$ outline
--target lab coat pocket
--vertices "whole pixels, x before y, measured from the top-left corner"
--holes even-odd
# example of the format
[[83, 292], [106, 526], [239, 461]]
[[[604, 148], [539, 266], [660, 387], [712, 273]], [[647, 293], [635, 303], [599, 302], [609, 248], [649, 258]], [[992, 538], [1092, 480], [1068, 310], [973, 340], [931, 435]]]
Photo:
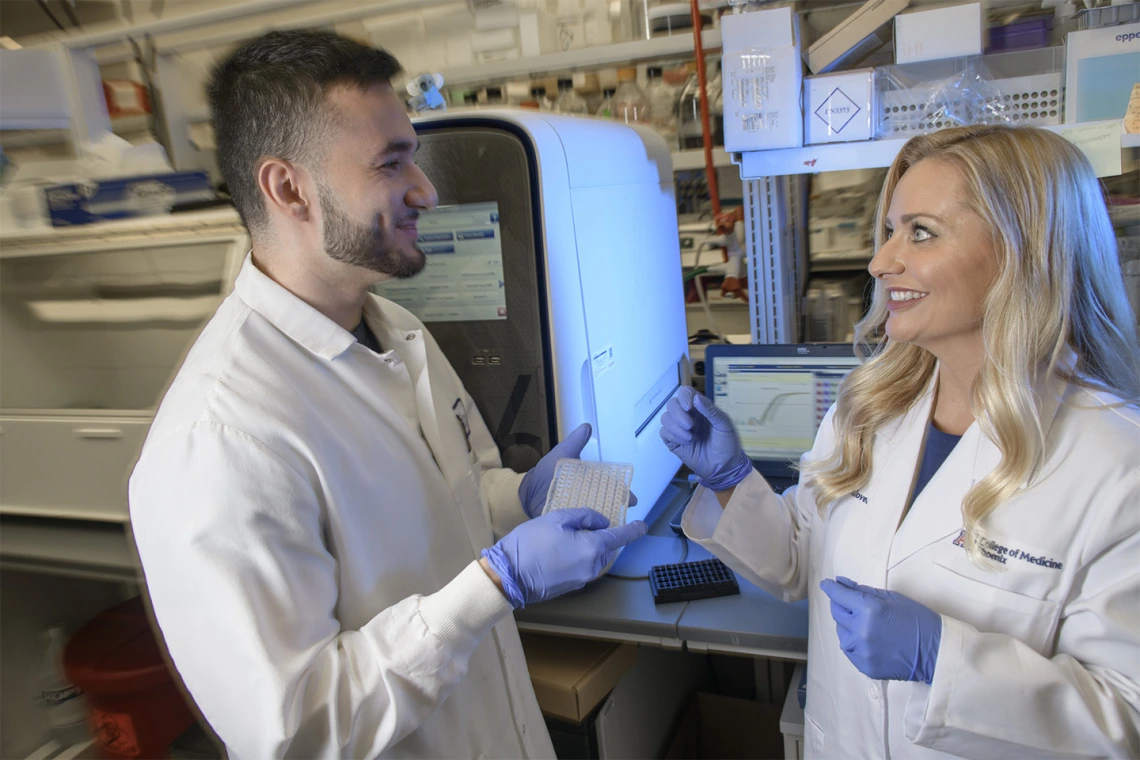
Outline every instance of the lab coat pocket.
[[805, 745], [804, 758], [815, 758], [818, 760], [826, 757], [826, 737], [823, 731], [815, 722], [812, 718], [805, 714], [804, 727], [805, 732], [804, 741]]
[[[967, 623], [982, 632], [1006, 634], [1018, 639], [1043, 655], [1051, 652], [1060, 607], [1056, 602], [1030, 597], [977, 579], [966, 577], [936, 559], [934, 563], [940, 569], [932, 585], [933, 593], [929, 598], [936, 601], [936, 611]], [[995, 582], [1001, 582], [1003, 570], [989, 571]]]

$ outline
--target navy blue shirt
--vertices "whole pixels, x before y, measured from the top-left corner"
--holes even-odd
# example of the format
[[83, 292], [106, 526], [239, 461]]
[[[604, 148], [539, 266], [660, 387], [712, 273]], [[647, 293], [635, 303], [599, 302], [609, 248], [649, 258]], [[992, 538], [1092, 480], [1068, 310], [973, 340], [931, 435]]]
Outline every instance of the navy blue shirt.
[[366, 324], [363, 319], [352, 332], [357, 341], [377, 354], [384, 353], [377, 338]]
[[916, 499], [943, 463], [960, 440], [961, 436], [948, 434], [941, 431], [934, 427], [933, 423], [929, 423], [921, 464], [913, 493], [912, 502]]

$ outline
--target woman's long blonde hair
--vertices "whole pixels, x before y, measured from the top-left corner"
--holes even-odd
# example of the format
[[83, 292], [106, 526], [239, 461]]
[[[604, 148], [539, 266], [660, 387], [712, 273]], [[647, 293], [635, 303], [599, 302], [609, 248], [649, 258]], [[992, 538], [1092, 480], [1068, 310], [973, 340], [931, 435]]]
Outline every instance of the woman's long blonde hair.
[[[962, 510], [969, 555], [983, 566], [984, 520], [1038, 470], [1045, 456], [1044, 433], [1031, 384], [1042, 369], [1069, 382], [1113, 394], [1130, 403], [1140, 398], [1140, 359], [1134, 317], [1124, 291], [1116, 241], [1099, 184], [1086, 157], [1068, 141], [1044, 129], [973, 125], [916, 137], [906, 143], [888, 171], [875, 214], [875, 249], [883, 244], [885, 217], [900, 177], [920, 160], [935, 159], [961, 171], [967, 189], [966, 204], [992, 228], [998, 274], [984, 301], [982, 331], [986, 353], [971, 395], [972, 410], [984, 433], [997, 444], [1002, 456], [995, 470], [971, 488], [963, 500]], [[877, 431], [910, 409], [921, 398], [934, 373], [936, 358], [920, 346], [885, 340], [874, 350], [867, 339], [883, 329], [888, 315], [883, 284], [876, 281], [871, 311], [855, 327], [855, 351], [866, 361], [849, 375], [840, 390], [834, 421], [838, 441], [830, 456], [803, 466], [822, 515], [829, 504], [867, 485], [873, 471], [872, 448]], [[1071, 349], [1076, 364], [1062, 361]]]

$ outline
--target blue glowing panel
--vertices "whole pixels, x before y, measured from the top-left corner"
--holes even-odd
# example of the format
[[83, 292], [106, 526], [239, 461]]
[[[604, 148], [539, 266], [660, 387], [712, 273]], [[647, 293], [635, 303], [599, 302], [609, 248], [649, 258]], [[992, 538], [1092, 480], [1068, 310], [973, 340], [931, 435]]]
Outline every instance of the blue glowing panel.
[[393, 280], [377, 285], [374, 292], [405, 307], [425, 323], [505, 320], [507, 316], [498, 203], [493, 201], [440, 207], [420, 216], [417, 245], [428, 259], [424, 271], [409, 280]]

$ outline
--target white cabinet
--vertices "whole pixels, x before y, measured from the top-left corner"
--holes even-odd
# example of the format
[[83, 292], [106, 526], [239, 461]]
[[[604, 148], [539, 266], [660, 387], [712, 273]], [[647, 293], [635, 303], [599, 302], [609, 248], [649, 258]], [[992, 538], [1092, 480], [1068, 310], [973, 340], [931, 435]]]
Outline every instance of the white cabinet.
[[78, 230], [4, 239], [0, 258], [0, 513], [117, 521], [127, 520], [126, 480], [160, 400], [189, 347], [226, 294], [246, 250], [246, 236], [232, 213], [208, 216], [197, 224], [177, 217], [93, 226], [82, 237]]

